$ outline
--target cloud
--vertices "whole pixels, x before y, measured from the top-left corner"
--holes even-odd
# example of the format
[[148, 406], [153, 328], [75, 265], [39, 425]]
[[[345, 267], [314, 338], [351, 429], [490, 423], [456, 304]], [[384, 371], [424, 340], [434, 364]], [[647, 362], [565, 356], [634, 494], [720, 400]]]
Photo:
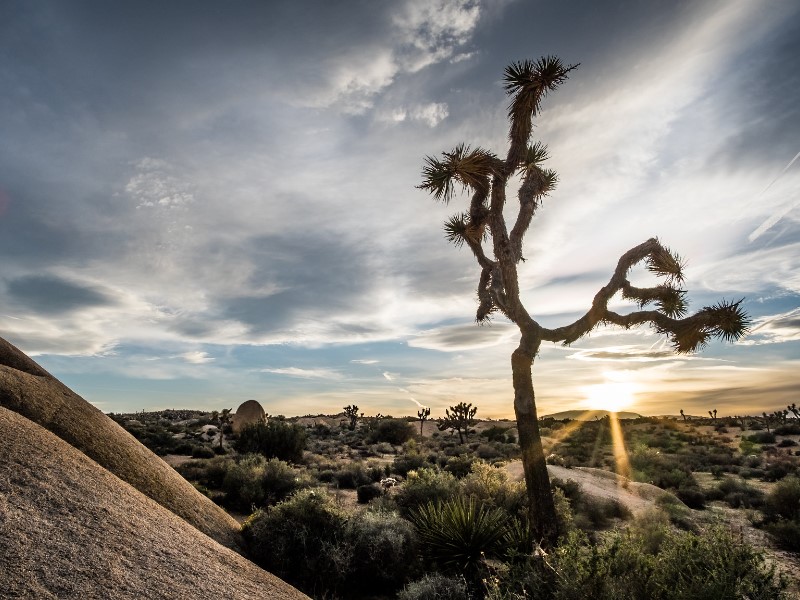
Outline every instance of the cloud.
[[343, 375], [338, 371], [326, 368], [318, 368], [310, 369], [294, 367], [288, 367], [284, 368], [269, 368], [260, 370], [263, 372], [305, 379], [319, 379], [336, 380], [343, 379]]
[[648, 349], [632, 346], [620, 346], [611, 348], [595, 349], [584, 349], [567, 356], [565, 358], [584, 361], [621, 361], [642, 362], [666, 360], [688, 360], [690, 357], [676, 355], [672, 350], [656, 350]]
[[379, 363], [380, 361], [373, 359], [354, 359], [349, 362], [356, 364], [369, 365], [370, 365]]
[[125, 186], [125, 192], [136, 204], [136, 209], [143, 209], [157, 207], [168, 209], [182, 208], [194, 202], [194, 197], [191, 186], [171, 174], [172, 166], [164, 160], [144, 157], [136, 165], [136, 174], [131, 177]]
[[390, 381], [394, 381], [394, 375], [390, 373], [387, 371], [386, 371], [382, 373], [382, 375], [386, 380]]
[[447, 0], [410, 0], [399, 7], [392, 20], [402, 45], [401, 64], [406, 71], [415, 72], [431, 64], [451, 57], [455, 49], [468, 41], [478, 23], [481, 13], [481, 7], [477, 1]]
[[6, 292], [12, 303], [16, 303], [20, 311], [26, 314], [37, 313], [41, 315], [59, 315], [87, 308], [101, 306], [113, 306], [116, 302], [111, 293], [96, 286], [83, 284], [53, 275], [29, 275], [6, 281]]
[[195, 364], [204, 364], [209, 363], [214, 361], [215, 359], [206, 352], [200, 351], [190, 351], [177, 355], [177, 356], [182, 359], [188, 363]]
[[750, 332], [740, 343], [744, 345], [760, 345], [800, 341], [800, 307], [781, 314], [755, 318]]
[[513, 325], [505, 323], [496, 323], [486, 326], [480, 326], [472, 324], [447, 326], [419, 332], [408, 340], [408, 345], [417, 348], [422, 348], [447, 352], [453, 352], [486, 348], [509, 342], [519, 335], [518, 329]]
[[420, 122], [431, 128], [435, 127], [449, 116], [449, 106], [445, 103], [430, 103], [423, 105], [415, 105], [408, 108], [402, 107], [397, 107], [390, 110], [385, 110], [378, 115], [377, 120], [391, 124], [397, 124], [408, 121], [413, 121]]

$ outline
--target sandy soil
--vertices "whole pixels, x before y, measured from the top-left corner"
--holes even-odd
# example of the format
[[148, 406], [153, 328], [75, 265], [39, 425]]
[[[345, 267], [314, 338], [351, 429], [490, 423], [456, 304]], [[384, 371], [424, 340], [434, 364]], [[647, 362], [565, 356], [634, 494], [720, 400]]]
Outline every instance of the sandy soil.
[[[548, 472], [551, 478], [574, 481], [580, 484], [584, 492], [592, 496], [616, 500], [625, 506], [635, 515], [639, 514], [653, 507], [656, 499], [669, 493], [651, 484], [634, 482], [624, 477], [599, 469], [579, 467], [569, 469], [548, 464]], [[521, 461], [513, 461], [505, 466], [512, 480], [519, 481], [524, 477]]]

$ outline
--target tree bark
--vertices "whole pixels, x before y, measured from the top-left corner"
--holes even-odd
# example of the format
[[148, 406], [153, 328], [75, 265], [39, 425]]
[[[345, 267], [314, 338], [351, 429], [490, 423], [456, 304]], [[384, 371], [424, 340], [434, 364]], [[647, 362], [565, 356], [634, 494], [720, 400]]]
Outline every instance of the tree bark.
[[536, 538], [545, 543], [554, 543], [559, 533], [559, 528], [539, 430], [531, 370], [536, 352], [539, 346], [538, 341], [532, 349], [526, 349], [527, 344], [523, 343], [513, 352], [511, 361], [515, 396], [514, 405], [528, 498], [529, 523]]

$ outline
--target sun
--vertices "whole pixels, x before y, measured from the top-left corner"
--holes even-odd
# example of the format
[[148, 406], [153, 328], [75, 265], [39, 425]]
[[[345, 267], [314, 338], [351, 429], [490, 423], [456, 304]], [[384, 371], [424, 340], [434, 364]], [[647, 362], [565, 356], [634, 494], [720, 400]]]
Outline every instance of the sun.
[[603, 410], [611, 412], [618, 412], [631, 406], [634, 401], [634, 385], [629, 382], [607, 382], [605, 383], [588, 386], [584, 388], [587, 398], [588, 407], [592, 410]]

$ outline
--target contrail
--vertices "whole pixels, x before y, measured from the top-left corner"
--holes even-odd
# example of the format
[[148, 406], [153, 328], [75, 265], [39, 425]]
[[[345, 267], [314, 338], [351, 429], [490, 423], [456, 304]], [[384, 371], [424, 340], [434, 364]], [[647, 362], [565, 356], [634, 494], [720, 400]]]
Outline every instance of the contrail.
[[[753, 242], [765, 232], [771, 228], [787, 214], [800, 204], [800, 199], [799, 199], [775, 213], [766, 220], [755, 230], [748, 236], [749, 242]], [[782, 177], [785, 173], [800, 157], [800, 152], [798, 152], [786, 166], [766, 187], [757, 198], [761, 196], [768, 191], [776, 181]]]

